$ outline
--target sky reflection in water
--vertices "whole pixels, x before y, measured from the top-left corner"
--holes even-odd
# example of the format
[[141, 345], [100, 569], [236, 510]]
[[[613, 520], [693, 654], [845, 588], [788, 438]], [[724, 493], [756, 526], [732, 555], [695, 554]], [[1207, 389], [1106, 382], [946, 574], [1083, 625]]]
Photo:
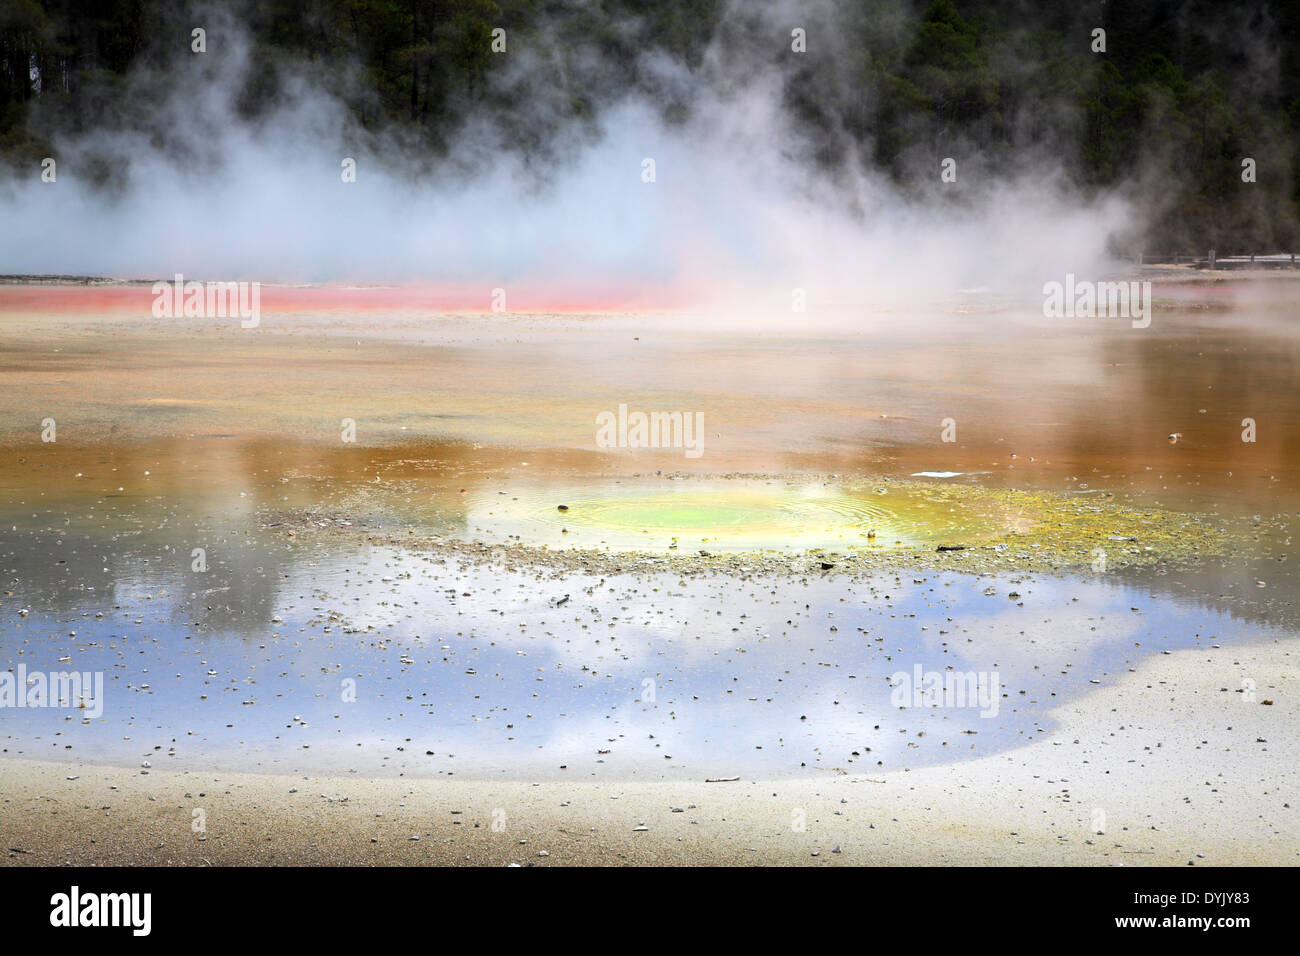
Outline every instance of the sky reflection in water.
[[[96, 576], [94, 546], [55, 544], [12, 579], [0, 609], [0, 667], [105, 672], [105, 716], [88, 722], [66, 708], [0, 710], [0, 740], [10, 755], [178, 768], [500, 777], [690, 778], [895, 770], [983, 755], [1039, 739], [1049, 729], [1048, 710], [1164, 650], [1259, 640], [1281, 632], [1175, 594], [1157, 580], [891, 573], [853, 584], [835, 576], [787, 579], [655, 576], [545, 580], [537, 573], [457, 566], [446, 558], [374, 546], [344, 553], [247, 539], [197, 576], [185, 551], [161, 558], [121, 551]], [[925, 670], [975, 672], [1000, 681], [996, 715], [982, 716], [978, 706], [898, 709], [891, 701], [891, 674]], [[1231, 691], [1249, 674], [1224, 674]], [[355, 681], [356, 702], [343, 700], [348, 680]]]

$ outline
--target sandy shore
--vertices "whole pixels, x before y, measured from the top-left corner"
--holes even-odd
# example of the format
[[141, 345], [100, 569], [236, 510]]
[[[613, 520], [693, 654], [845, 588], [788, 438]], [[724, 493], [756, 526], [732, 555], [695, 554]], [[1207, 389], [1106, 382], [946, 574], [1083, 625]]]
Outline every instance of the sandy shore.
[[[1156, 657], [1119, 681], [1053, 712], [1057, 727], [1037, 743], [988, 758], [908, 772], [786, 781], [595, 784], [302, 777], [128, 769], [0, 758], [0, 846], [9, 865], [472, 864], [476, 865], [637, 864], [851, 864], [1292, 865], [1300, 863], [1300, 828], [1294, 803], [1300, 776], [1300, 740], [1294, 732], [1300, 680], [1300, 646], [1290, 640], [1267, 645], [1183, 651]], [[1257, 683], [1254, 703], [1238, 692], [1245, 677]], [[203, 810], [204, 832], [195, 832], [196, 810]]]

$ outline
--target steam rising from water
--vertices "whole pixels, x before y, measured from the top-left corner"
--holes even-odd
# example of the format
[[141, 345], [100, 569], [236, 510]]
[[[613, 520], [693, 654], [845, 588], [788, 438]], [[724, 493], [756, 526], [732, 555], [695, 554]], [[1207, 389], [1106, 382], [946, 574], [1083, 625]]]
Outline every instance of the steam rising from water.
[[[779, 77], [746, 76], [742, 57], [715, 47], [696, 70], [657, 60], [645, 66], [663, 88], [691, 89], [693, 106], [684, 122], [665, 123], [661, 101], [641, 95], [606, 105], [592, 126], [563, 130], [544, 170], [502, 141], [502, 130], [486, 117], [458, 133], [450, 156], [419, 173], [402, 143], [358, 129], [343, 104], [300, 71], [270, 118], [245, 122], [235, 107], [243, 79], [258, 68], [243, 27], [217, 22], [209, 31], [209, 52], [176, 60], [162, 85], [171, 89], [150, 117], [56, 140], [57, 183], [42, 183], [37, 168], [0, 182], [0, 272], [223, 279], [482, 284], [486, 306], [490, 289], [570, 291], [575, 301], [612, 306], [629, 301], [728, 306], [761, 304], [788, 313], [792, 288], [806, 289], [809, 305], [879, 304], [970, 287], [1038, 286], [1050, 279], [1106, 267], [1106, 238], [1127, 224], [1128, 210], [1118, 199], [1089, 204], [1067, 192], [1051, 163], [1027, 156], [1021, 169], [991, 170], [957, 150], [958, 183], [942, 184], [936, 165], [931, 197], [905, 199], [876, 173], [862, 169], [823, 173], [798, 149], [800, 117], [781, 105]], [[91, 158], [113, 156], [106, 188], [91, 182]], [[526, 51], [508, 53], [515, 79], [535, 67]], [[357, 182], [340, 182], [342, 158], [357, 159]], [[655, 159], [656, 182], [642, 182], [642, 160]], [[157, 90], [160, 78], [140, 75], [135, 83]]]

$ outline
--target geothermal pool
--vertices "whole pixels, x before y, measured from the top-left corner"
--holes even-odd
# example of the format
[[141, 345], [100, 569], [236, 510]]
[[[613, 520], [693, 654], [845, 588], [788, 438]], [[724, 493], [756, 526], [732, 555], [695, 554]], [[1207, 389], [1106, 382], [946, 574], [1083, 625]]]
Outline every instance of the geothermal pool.
[[[1247, 285], [1219, 311], [1159, 308], [1149, 328], [1045, 320], [986, 302], [918, 315], [857, 313], [798, 327], [663, 316], [487, 316], [329, 312], [311, 304], [268, 311], [258, 330], [144, 322], [122, 301], [78, 311], [73, 298], [0, 295], [6, 455], [0, 465], [0, 668], [40, 673], [71, 669], [104, 675], [103, 717], [72, 707], [4, 709], [0, 745], [7, 755], [134, 766], [492, 778], [700, 778], [885, 772], [1009, 750], [1049, 732], [1051, 710], [1170, 650], [1294, 639], [1297, 627], [1293, 523], [1300, 506], [1298, 343], [1290, 294]], [[596, 419], [622, 404], [703, 413], [704, 453], [597, 446]], [[895, 674], [968, 674], [992, 695], [952, 708], [898, 700]], [[1224, 694], [1261, 675], [1223, 673]], [[40, 440], [45, 419], [57, 422], [57, 441]], [[1243, 442], [1243, 418], [1257, 423], [1257, 441]]]

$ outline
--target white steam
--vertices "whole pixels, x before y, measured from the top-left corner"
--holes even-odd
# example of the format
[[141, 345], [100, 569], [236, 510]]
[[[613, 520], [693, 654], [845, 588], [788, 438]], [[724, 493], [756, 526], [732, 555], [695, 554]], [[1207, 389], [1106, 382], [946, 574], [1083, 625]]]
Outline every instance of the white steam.
[[[277, 281], [401, 282], [563, 289], [616, 303], [624, 290], [640, 298], [650, 289], [693, 304], [789, 303], [792, 288], [805, 288], [810, 305], [877, 303], [971, 287], [1033, 287], [1066, 274], [1106, 269], [1106, 239], [1127, 224], [1128, 209], [1116, 199], [1087, 204], [1062, 187], [1053, 164], [1026, 155], [1022, 168], [991, 170], [957, 152], [958, 184], [943, 184], [935, 166], [933, 195], [905, 200], [878, 174], [865, 170], [828, 176], [799, 153], [796, 117], [780, 105], [778, 78], [733, 75], [738, 57], [710, 55], [696, 72], [659, 60], [646, 64], [664, 86], [692, 89], [694, 106], [686, 121], [667, 126], [657, 103], [630, 98], [599, 111], [596, 134], [562, 133], [552, 166], [540, 180], [485, 118], [459, 132], [451, 157], [417, 176], [395, 141], [379, 144], [355, 125], [342, 104], [300, 77], [269, 117], [250, 125], [234, 109], [241, 78], [253, 68], [247, 35], [234, 25], [209, 31], [207, 59], [169, 73], [170, 91], [151, 120], [166, 130], [166, 149], [147, 134], [105, 128], [56, 142], [57, 183], [43, 183], [38, 167], [0, 183], [0, 272], [154, 278], [181, 273], [193, 278]], [[89, 180], [89, 156], [115, 155], [106, 188]], [[357, 159], [357, 182], [341, 182], [343, 157]], [[641, 181], [645, 158], [655, 161], [656, 182]], [[512, 53], [516, 73], [530, 68], [526, 52]]]

